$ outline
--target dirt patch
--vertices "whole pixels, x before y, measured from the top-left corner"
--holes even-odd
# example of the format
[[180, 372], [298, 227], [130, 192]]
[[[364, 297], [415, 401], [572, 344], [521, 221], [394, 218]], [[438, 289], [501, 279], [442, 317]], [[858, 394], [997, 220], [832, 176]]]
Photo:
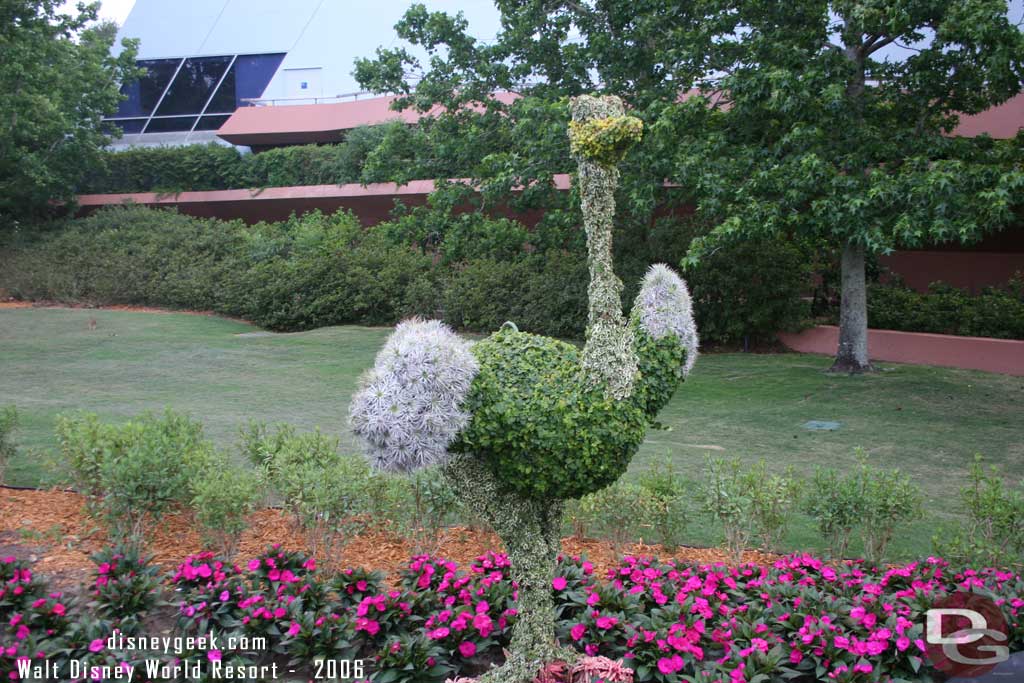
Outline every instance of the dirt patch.
[[[66, 583], [81, 582], [88, 578], [94, 566], [88, 557], [108, 544], [106, 535], [86, 513], [82, 496], [74, 492], [0, 489], [0, 556], [10, 555], [35, 561], [37, 570]], [[418, 550], [410, 541], [384, 529], [376, 529], [355, 537], [335, 556], [318, 558], [329, 568], [358, 566], [385, 572], [393, 581], [402, 565]], [[250, 526], [241, 538], [238, 555], [240, 559], [255, 556], [275, 542], [290, 550], [308, 550], [309, 544], [285, 513], [277, 509], [261, 509], [249, 517]], [[157, 524], [146, 548], [165, 569], [170, 570], [188, 555], [204, 549], [189, 512], [167, 515]], [[464, 527], [451, 527], [436, 540], [435, 553], [464, 565], [488, 550], [502, 551], [500, 540], [489, 531]], [[680, 547], [669, 553], [659, 545], [637, 543], [624, 548], [624, 554], [649, 555], [702, 564], [728, 563], [728, 554], [721, 549]], [[573, 555], [586, 554], [600, 573], [617, 563], [618, 554], [610, 543], [600, 540], [569, 537], [562, 540], [563, 551]], [[769, 563], [779, 556], [758, 552], [747, 552], [742, 559], [746, 562]]]
[[0, 310], [7, 309], [16, 309], [31, 308], [46, 309], [97, 310], [164, 314], [182, 314], [211, 317], [218, 317], [245, 322], [249, 322], [236, 318], [232, 318], [213, 311], [196, 311], [128, 305], [98, 305], [42, 301], [34, 301], [30, 302], [10, 300], [8, 301], [0, 301]]

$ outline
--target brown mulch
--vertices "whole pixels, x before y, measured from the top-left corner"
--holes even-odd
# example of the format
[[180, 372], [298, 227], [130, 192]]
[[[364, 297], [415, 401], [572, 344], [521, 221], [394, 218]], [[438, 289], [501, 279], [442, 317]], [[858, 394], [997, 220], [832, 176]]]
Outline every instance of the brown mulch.
[[[35, 561], [37, 570], [70, 583], [85, 579], [94, 567], [88, 557], [107, 543], [105, 532], [85, 513], [82, 496], [74, 492], [0, 489], [0, 554], [11, 554]], [[358, 566], [385, 572], [391, 579], [417, 549], [410, 541], [386, 530], [375, 530], [361, 534], [350, 541], [336, 557], [326, 558], [326, 564], [336, 567]], [[254, 512], [240, 542], [237, 558], [254, 557], [275, 542], [290, 550], [304, 550], [308, 548], [304, 538], [283, 511], [269, 508]], [[203, 550], [203, 545], [187, 512], [167, 515], [155, 525], [147, 549], [163, 567], [171, 569], [188, 555]], [[465, 565], [488, 550], [501, 551], [502, 545], [492, 532], [462, 527], [454, 527], [444, 531], [431, 552]], [[638, 543], [623, 549], [622, 554], [651, 555], [702, 564], [729, 563], [728, 553], [720, 549], [681, 547], [670, 553], [658, 545]], [[602, 576], [607, 568], [616, 565], [619, 554], [606, 540], [562, 538], [563, 551], [572, 555], [585, 554]], [[777, 555], [752, 551], [744, 554], [744, 562], [773, 562]]]
[[234, 319], [212, 311], [200, 311], [169, 309], [141, 306], [116, 304], [99, 306], [81, 303], [71, 303], [47, 301], [28, 301], [9, 300], [0, 302], [0, 310], [9, 309], [37, 308], [42, 309], [70, 309], [99, 310], [167, 314], [179, 313], [183, 314], [212, 317], [226, 317]]

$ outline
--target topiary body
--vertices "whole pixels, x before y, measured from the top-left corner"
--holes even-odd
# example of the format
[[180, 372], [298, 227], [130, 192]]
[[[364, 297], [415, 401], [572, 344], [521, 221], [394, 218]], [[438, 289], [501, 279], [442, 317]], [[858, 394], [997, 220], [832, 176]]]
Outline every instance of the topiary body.
[[507, 326], [471, 348], [480, 368], [462, 407], [473, 417], [449, 450], [453, 452], [474, 454], [509, 488], [522, 496], [574, 499], [611, 484], [622, 475], [643, 439], [648, 420], [634, 401], [619, 401], [606, 395], [602, 387], [591, 387], [578, 376], [582, 356], [576, 347], [558, 340], [516, 331]]

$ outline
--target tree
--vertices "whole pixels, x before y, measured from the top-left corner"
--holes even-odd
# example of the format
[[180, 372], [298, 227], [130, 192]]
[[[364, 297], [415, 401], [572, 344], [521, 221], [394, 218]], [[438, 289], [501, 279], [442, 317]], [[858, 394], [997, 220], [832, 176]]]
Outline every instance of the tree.
[[912, 5], [883, 0], [824, 2], [740, 2], [711, 0], [717, 22], [698, 28], [691, 38], [707, 47], [709, 76], [697, 80], [703, 95], [669, 111], [663, 122], [673, 128], [680, 143], [677, 179], [697, 185], [703, 211], [721, 220], [710, 239], [691, 247], [696, 257], [717, 241], [767, 233], [805, 235], [826, 241], [841, 251], [841, 302], [839, 343], [833, 371], [869, 371], [865, 277], [865, 254], [941, 242], [970, 243], [1015, 221], [1015, 198], [1024, 186], [1024, 136], [1008, 143], [951, 137], [960, 115], [978, 113], [1019, 93], [1024, 85], [1024, 34], [1007, 20], [1007, 3], [994, 0], [930, 0]]
[[118, 28], [112, 23], [95, 24], [99, 3], [79, 4], [76, 15], [58, 13], [58, 0], [0, 0], [0, 89], [4, 94], [0, 101], [0, 216], [19, 217], [47, 212], [52, 200], [73, 200], [75, 186], [99, 161], [99, 152], [116, 129], [101, 119], [115, 112], [120, 100], [120, 84], [136, 76], [136, 42], [124, 40], [122, 53], [115, 57], [110, 54]]
[[[696, 204], [701, 217], [717, 225], [709, 237], [694, 241], [687, 264], [727, 242], [771, 235], [819, 241], [842, 252], [841, 334], [834, 369], [849, 372], [869, 370], [864, 264], [867, 253], [948, 241], [969, 243], [1014, 221], [1024, 180], [1022, 137], [1010, 142], [950, 137], [960, 115], [981, 112], [1020, 92], [1024, 75], [1024, 37], [1008, 20], [1006, 0], [927, 0], [909, 5], [888, 0], [702, 0], [688, 4], [661, 0], [582, 2], [576, 0], [497, 0], [504, 28], [493, 44], [481, 45], [468, 36], [465, 21], [413, 6], [397, 27], [400, 36], [426, 50], [430, 59], [426, 68], [405, 49], [379, 50], [376, 59], [358, 61], [356, 75], [366, 88], [411, 94], [403, 103], [425, 110], [433, 103], [458, 105], [500, 88], [547, 100], [594, 90], [622, 94], [651, 132], [624, 166], [623, 183], [631, 200], [649, 205], [665, 179], [681, 185]], [[522, 168], [511, 149], [484, 157], [505, 163], [481, 164], [479, 170]], [[520, 124], [511, 107], [508, 127]]]

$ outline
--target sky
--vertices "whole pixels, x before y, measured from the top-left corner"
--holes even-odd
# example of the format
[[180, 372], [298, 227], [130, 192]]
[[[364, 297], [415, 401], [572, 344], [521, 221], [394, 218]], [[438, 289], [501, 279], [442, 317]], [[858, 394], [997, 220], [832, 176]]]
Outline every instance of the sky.
[[[102, 0], [100, 12], [100, 18], [112, 20], [118, 24], [123, 24], [134, 4], [134, 0]], [[73, 13], [79, 0], [70, 0], [64, 2], [61, 9], [65, 12]]]

